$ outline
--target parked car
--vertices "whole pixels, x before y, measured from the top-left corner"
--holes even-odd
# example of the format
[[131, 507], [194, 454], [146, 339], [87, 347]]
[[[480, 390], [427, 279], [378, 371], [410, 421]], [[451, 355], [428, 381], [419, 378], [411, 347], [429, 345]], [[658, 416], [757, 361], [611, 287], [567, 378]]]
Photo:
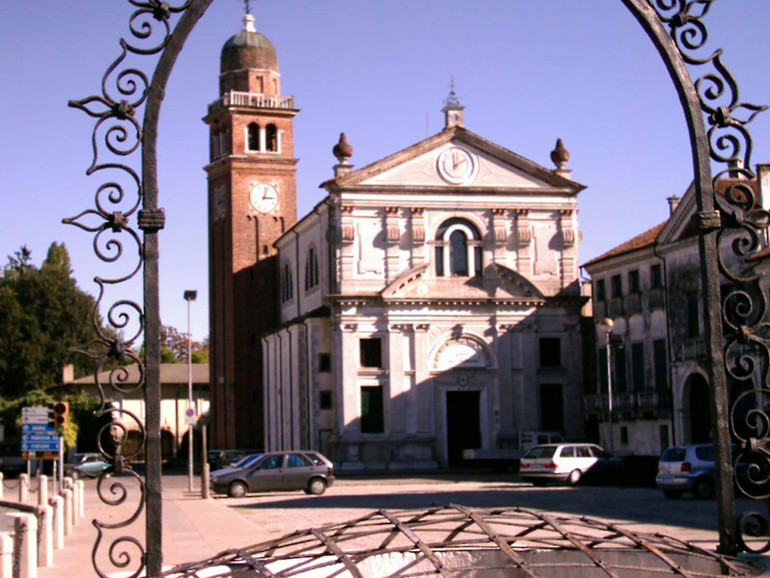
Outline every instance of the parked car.
[[529, 449], [522, 457], [520, 461], [519, 474], [522, 479], [530, 481], [535, 485], [541, 486], [550, 481], [556, 481], [567, 482], [572, 485], [578, 484], [588, 475], [597, 482], [603, 482], [616, 481], [623, 466], [623, 459], [612, 456], [598, 445], [586, 443], [559, 443], [538, 445]]
[[207, 460], [209, 464], [210, 471], [214, 471], [219, 469], [232, 467], [239, 461], [245, 457], [251, 455], [262, 452], [261, 450], [251, 449], [247, 450], [243, 449], [213, 449], [208, 451]]
[[707, 499], [714, 496], [715, 482], [715, 450], [712, 443], [703, 444], [685, 445], [668, 448], [659, 459], [656, 484], [668, 499], [678, 499], [686, 492], [691, 492], [696, 498]]
[[108, 463], [100, 453], [92, 452], [94, 453], [83, 453], [75, 454], [75, 458], [74, 462], [66, 464], [64, 468], [65, 475], [77, 479], [83, 477], [94, 478], [112, 466]]
[[27, 460], [20, 454], [18, 445], [14, 444], [0, 443], [0, 471], [6, 477], [20, 474], [26, 471], [27, 467]]
[[309, 494], [318, 495], [323, 494], [327, 487], [334, 483], [333, 464], [320, 453], [312, 451], [290, 451], [288, 452], [271, 452], [254, 456], [248, 456], [235, 466], [213, 472], [209, 478], [210, 489], [215, 493], [226, 494], [232, 497], [241, 497], [250, 492], [289, 490], [303, 490]]

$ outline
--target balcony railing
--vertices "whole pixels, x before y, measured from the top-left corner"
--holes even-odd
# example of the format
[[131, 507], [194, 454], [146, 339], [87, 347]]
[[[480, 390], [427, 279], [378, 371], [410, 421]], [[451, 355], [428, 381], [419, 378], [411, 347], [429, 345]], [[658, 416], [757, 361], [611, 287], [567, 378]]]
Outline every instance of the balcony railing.
[[612, 298], [609, 302], [608, 313], [609, 317], [615, 319], [623, 317], [624, 313], [623, 306], [623, 301], [622, 297]]
[[[616, 393], [613, 397], [613, 413], [615, 419], [619, 419], [618, 413], [623, 413], [626, 419], [653, 419], [665, 414], [670, 409], [667, 404], [671, 402], [667, 396], [655, 391], [650, 390], [633, 393]], [[583, 396], [583, 408], [586, 416], [598, 416], [601, 422], [607, 419], [608, 399], [606, 394], [590, 394]]]
[[633, 293], [635, 294], [630, 294], [625, 297], [625, 311], [630, 315], [636, 314], [640, 314], [642, 310], [641, 303], [641, 296], [637, 293]]
[[665, 309], [665, 294], [663, 288], [658, 287], [650, 289], [648, 296], [649, 301], [649, 306], [650, 310], [661, 309]]
[[686, 341], [681, 345], [681, 360], [685, 361], [688, 360], [694, 360], [700, 358], [705, 357], [706, 353], [706, 345], [704, 340], [700, 338]]
[[637, 401], [639, 409], [643, 411], [648, 411], [653, 410], [657, 408], [659, 403], [659, 397], [657, 393], [653, 391], [643, 391], [637, 393]]
[[295, 108], [293, 96], [272, 96], [259, 93], [253, 93], [234, 91], [227, 92], [219, 99], [210, 104], [208, 108], [210, 114], [222, 108], [229, 106], [234, 106], [251, 108], [278, 109], [292, 110]]

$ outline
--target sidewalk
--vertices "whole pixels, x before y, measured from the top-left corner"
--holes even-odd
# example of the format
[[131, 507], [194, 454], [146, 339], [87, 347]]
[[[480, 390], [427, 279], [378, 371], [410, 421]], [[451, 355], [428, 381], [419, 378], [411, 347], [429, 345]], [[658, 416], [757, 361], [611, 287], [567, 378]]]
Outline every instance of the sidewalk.
[[[180, 563], [203, 560], [227, 549], [248, 545], [257, 541], [250, 530], [255, 529], [254, 523], [220, 501], [200, 499], [199, 479], [194, 480], [196, 491], [189, 493], [187, 476], [164, 476], [162, 480], [163, 560], [164, 566], [172, 566]], [[96, 519], [103, 523], [115, 523], [125, 518], [122, 514], [127, 510], [120, 510], [120, 515], [115, 514], [116, 507], [103, 504], [96, 495], [95, 482], [90, 480], [86, 482], [85, 516], [65, 539], [64, 549], [54, 550], [54, 566], [38, 569], [39, 578], [84, 578], [97, 575], [93, 568], [92, 553], [98, 534], [92, 520]], [[134, 537], [144, 543], [145, 523], [143, 515], [130, 525], [120, 529], [105, 531], [105, 536], [99, 547], [100, 570], [108, 574], [137, 569], [133, 564], [121, 569], [107, 562], [107, 552], [112, 542], [121, 537]], [[128, 542], [123, 542], [123, 547], [117, 543], [116, 555], [123, 551], [129, 554], [133, 560], [137, 560], [138, 550]], [[108, 497], [115, 499], [120, 496], [116, 494]], [[129, 492], [129, 500], [135, 497]]]

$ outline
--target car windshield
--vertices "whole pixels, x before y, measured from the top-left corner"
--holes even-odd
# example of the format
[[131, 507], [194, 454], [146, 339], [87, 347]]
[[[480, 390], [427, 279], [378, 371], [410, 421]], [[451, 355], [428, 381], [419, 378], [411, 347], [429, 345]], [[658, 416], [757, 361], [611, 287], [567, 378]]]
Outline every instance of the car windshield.
[[527, 451], [523, 458], [537, 459], [550, 458], [554, 455], [556, 448], [555, 446], [536, 446]]
[[234, 464], [233, 468], [245, 468], [250, 466], [254, 464], [263, 454], [251, 454], [244, 457]]

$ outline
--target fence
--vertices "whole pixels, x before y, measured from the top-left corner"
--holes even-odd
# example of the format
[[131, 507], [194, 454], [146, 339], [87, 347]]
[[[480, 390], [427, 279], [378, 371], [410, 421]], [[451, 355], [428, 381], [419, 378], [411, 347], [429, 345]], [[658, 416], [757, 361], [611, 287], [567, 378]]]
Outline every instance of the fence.
[[6, 514], [13, 518], [13, 531], [0, 532], [0, 578], [37, 578], [38, 568], [52, 566], [54, 559], [54, 550], [63, 548], [66, 536], [70, 535], [74, 526], [84, 517], [84, 483], [68, 477], [64, 479], [63, 490], [49, 492], [49, 483], [54, 488], [48, 476], [41, 475], [31, 479], [27, 474], [21, 474], [15, 483], [6, 481], [0, 472], [0, 507], [13, 512]]

